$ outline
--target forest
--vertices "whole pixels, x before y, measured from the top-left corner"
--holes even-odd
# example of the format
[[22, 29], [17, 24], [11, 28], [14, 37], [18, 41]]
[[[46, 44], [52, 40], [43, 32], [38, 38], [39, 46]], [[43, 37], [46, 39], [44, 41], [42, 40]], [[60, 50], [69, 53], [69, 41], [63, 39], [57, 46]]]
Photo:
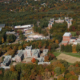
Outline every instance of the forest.
[[56, 60], [54, 59], [52, 63], [49, 65], [43, 64], [45, 65], [38, 65], [35, 63], [36, 64], [29, 63], [27, 64], [23, 63], [19, 63], [15, 66], [11, 66], [10, 70], [8, 70], [0, 69], [0, 80], [7, 80], [5, 79], [10, 80], [51, 80], [49, 79], [54, 80], [52, 79], [57, 80], [78, 80], [78, 76], [80, 73], [80, 62], [77, 62], [72, 65], [69, 65], [66, 61], [60, 60]]

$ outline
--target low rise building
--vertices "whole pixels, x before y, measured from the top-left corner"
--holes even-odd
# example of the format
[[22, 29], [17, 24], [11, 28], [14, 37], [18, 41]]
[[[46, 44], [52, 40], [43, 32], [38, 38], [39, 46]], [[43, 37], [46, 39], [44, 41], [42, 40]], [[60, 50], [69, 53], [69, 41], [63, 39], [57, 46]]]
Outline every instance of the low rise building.
[[21, 62], [22, 61], [24, 57], [23, 52], [23, 50], [18, 50], [18, 53], [15, 57], [16, 62]]
[[7, 30], [6, 35], [10, 35], [11, 34], [15, 35], [15, 31], [8, 31]]
[[70, 32], [65, 32], [63, 36], [62, 45], [65, 45], [66, 46], [69, 42], [72, 36]]
[[60, 18], [57, 20], [55, 20], [55, 23], [63, 23], [64, 22], [64, 18], [62, 21]]
[[5, 27], [5, 24], [0, 24], [0, 32], [2, 29], [3, 28]]
[[24, 51], [23, 49], [24, 57], [25, 58], [32, 57], [32, 53], [31, 49], [25, 49]]
[[50, 62], [38, 62], [38, 65], [42, 65], [47, 64], [45, 65], [50, 65]]
[[5, 57], [3, 63], [4, 66], [9, 66], [9, 65], [11, 61], [11, 57], [12, 56], [8, 55], [6, 56]]
[[32, 56], [33, 58], [37, 58], [40, 57], [40, 49], [33, 49], [32, 52]]
[[25, 31], [31, 29], [32, 29], [33, 25], [17, 25], [19, 26], [15, 26], [14, 28], [19, 30], [19, 29], [23, 31]]

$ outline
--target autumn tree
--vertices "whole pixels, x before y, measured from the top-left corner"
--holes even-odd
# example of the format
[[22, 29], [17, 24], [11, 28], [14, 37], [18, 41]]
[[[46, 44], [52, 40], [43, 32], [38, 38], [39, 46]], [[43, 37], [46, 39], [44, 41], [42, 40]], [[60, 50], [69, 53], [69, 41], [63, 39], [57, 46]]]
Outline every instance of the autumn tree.
[[33, 63], [37, 62], [36, 61], [35, 57], [34, 59], [33, 57], [31, 61], [33, 62], [31, 63]]
[[73, 45], [72, 48], [72, 53], [77, 53], [76, 49], [76, 45]]
[[4, 43], [4, 38], [2, 36], [2, 43]]

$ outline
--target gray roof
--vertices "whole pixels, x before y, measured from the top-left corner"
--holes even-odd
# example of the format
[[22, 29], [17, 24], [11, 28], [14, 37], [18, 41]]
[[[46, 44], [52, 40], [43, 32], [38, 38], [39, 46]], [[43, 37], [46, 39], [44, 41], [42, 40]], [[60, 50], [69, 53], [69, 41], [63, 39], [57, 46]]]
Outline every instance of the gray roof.
[[7, 31], [6, 34], [15, 34], [15, 31], [10, 32], [12, 31]]
[[30, 46], [26, 46], [25, 50], [26, 49], [32, 49], [32, 45]]
[[43, 52], [44, 53], [48, 53], [48, 49], [44, 49]]
[[3, 62], [3, 63], [5, 66], [7, 62], [8, 63], [10, 61], [11, 57], [12, 56], [6, 56]]
[[71, 39], [76, 39], [76, 37], [71, 37]]
[[69, 32], [65, 32], [63, 36], [71, 36], [71, 33]]
[[32, 55], [36, 56], [40, 53], [40, 49], [33, 49], [32, 51]]
[[5, 26], [5, 24], [0, 24], [0, 28], [4, 28]]
[[20, 58], [23, 54], [23, 50], [18, 50], [18, 54], [17, 54]]

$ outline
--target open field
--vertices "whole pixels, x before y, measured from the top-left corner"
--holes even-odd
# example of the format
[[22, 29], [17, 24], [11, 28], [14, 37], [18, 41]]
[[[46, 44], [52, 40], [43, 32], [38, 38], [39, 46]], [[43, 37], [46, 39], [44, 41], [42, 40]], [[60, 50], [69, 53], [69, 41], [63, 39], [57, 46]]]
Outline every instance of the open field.
[[80, 61], [80, 58], [71, 56], [66, 54], [61, 53], [58, 57], [57, 55], [57, 59], [60, 60], [61, 59], [66, 61], [70, 63], [74, 63], [78, 61]]
[[67, 54], [65, 55], [70, 55], [71, 56], [80, 58], [80, 53], [76, 53], [68, 52], [53, 52], [53, 53], [56, 57], [62, 53]]

